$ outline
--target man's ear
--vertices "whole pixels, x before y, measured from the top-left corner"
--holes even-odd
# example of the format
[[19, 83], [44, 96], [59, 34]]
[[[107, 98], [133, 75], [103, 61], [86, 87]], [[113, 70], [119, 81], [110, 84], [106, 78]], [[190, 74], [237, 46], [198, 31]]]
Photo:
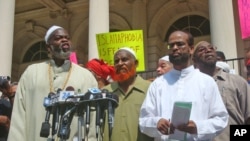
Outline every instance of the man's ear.
[[95, 76], [97, 80], [101, 80], [103, 78], [101, 76], [97, 75], [95, 75]]
[[49, 44], [45, 44], [46, 49], [49, 51], [50, 47]]
[[47, 50], [48, 56], [50, 59], [52, 57], [51, 52], [52, 52], [51, 48], [47, 43], [45, 46]]
[[139, 62], [136, 58], [135, 62], [135, 66], [138, 67], [139, 63]]
[[191, 58], [193, 63], [197, 62], [196, 61], [196, 59], [194, 55], [192, 55]]
[[192, 46], [194, 45], [190, 46], [190, 54], [193, 56], [195, 49], [194, 51], [194, 46]]

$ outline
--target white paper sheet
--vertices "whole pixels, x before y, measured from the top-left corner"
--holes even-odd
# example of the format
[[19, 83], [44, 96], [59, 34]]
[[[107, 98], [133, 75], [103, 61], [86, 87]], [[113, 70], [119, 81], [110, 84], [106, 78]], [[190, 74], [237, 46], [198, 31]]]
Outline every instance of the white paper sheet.
[[[192, 103], [190, 102], [176, 102], [174, 105], [171, 121], [171, 122], [175, 127], [180, 125], [183, 124], [187, 124], [189, 120], [190, 116], [191, 109]], [[186, 133], [178, 130], [176, 129], [174, 132], [174, 134], [170, 134], [169, 137], [171, 139], [180, 140], [184, 140], [182, 141], [186, 140]]]

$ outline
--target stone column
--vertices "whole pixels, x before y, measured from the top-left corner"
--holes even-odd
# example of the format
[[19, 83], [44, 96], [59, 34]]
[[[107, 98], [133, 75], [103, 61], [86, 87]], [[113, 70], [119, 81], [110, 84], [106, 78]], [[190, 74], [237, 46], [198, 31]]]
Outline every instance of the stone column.
[[2, 76], [6, 75], [11, 76], [12, 58], [13, 43], [14, 25], [14, 20], [15, 4], [15, 0], [0, 0], [0, 16], [1, 20], [0, 25], [0, 35], [1, 39], [0, 44], [0, 57], [1, 55], [0, 64], [0, 76]]
[[109, 32], [109, 0], [89, 0], [90, 5], [89, 8], [89, 38], [88, 55], [88, 59], [90, 60], [94, 58], [99, 58], [98, 54], [98, 50], [96, 40], [96, 34], [100, 33], [104, 33]]
[[[236, 37], [234, 19], [233, 8], [232, 1], [226, 0], [209, 0], [209, 7], [211, 36], [211, 41], [213, 45], [217, 46], [219, 51], [223, 51], [224, 52], [227, 59], [237, 58], [237, 54]], [[234, 60], [234, 63], [229, 62], [230, 67], [235, 69], [235, 73], [238, 74], [238, 62]]]
[[[133, 6], [132, 13], [133, 13], [132, 18], [132, 28], [137, 30], [141, 30], [143, 31], [144, 43], [144, 48], [145, 66], [146, 71], [148, 67], [148, 65], [147, 63], [149, 58], [147, 58], [148, 54], [147, 49], [148, 51], [147, 40], [148, 40], [147, 37], [147, 0], [136, 0], [133, 2]], [[141, 61], [140, 63], [142, 63]]]

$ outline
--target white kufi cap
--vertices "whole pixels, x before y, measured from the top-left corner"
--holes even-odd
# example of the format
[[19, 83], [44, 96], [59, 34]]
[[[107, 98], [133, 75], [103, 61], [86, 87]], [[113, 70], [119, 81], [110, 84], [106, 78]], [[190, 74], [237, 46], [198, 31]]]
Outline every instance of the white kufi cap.
[[229, 73], [230, 71], [230, 67], [226, 62], [218, 61], [216, 63], [216, 67], [223, 69], [225, 72]]
[[169, 56], [167, 55], [165, 56], [163, 56], [163, 57], [158, 60], [161, 60], [168, 61], [169, 63]]
[[118, 51], [123, 50], [125, 50], [129, 52], [136, 58], [136, 54], [135, 54], [134, 50], [128, 47], [121, 47], [123, 48], [119, 48], [115, 53], [115, 55]]
[[45, 38], [44, 37], [46, 44], [48, 44], [48, 40], [50, 36], [55, 30], [59, 29], [63, 29], [63, 28], [59, 26], [54, 25], [50, 27], [46, 33]]

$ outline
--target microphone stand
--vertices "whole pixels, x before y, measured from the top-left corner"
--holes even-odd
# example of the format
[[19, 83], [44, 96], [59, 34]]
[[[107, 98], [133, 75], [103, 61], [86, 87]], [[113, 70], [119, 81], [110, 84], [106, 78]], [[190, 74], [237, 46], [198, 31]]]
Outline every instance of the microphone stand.
[[53, 107], [53, 113], [52, 128], [51, 134], [52, 136], [52, 141], [55, 141], [56, 135], [58, 131], [59, 121], [60, 106], [58, 103], [55, 103]]
[[74, 106], [69, 110], [61, 117], [60, 128], [59, 135], [61, 139], [61, 140], [65, 141], [64, 140], [66, 141], [69, 137], [70, 133], [70, 125], [74, 115], [74, 113], [77, 107], [75, 106]]
[[118, 105], [118, 100], [119, 100], [117, 96], [108, 92], [107, 91], [106, 96], [108, 104], [106, 105], [108, 105], [107, 110], [108, 116], [108, 120], [109, 136], [109, 141], [112, 141], [112, 137], [111, 139], [113, 127], [114, 121], [115, 109]]
[[88, 141], [88, 137], [90, 124], [90, 104], [88, 100], [86, 103], [85, 111], [86, 113], [86, 120], [85, 118], [86, 122], [86, 128], [85, 126], [86, 132], [85, 131], [86, 135], [85, 134], [86, 141]]
[[51, 126], [49, 122], [50, 118], [50, 115], [52, 111], [51, 98], [52, 95], [54, 95], [54, 93], [49, 93], [48, 97], [45, 97], [44, 100], [43, 104], [46, 110], [46, 113], [45, 120], [42, 124], [40, 132], [40, 137], [46, 137], [47, 139], [48, 135], [49, 137], [50, 131]]
[[96, 104], [95, 102], [96, 106], [96, 135], [97, 141], [99, 141], [100, 126], [101, 120], [100, 122], [101, 118], [101, 114], [100, 99], [102, 98], [102, 94], [96, 94], [95, 98]]
[[57, 131], [57, 122], [56, 124], [57, 120], [57, 113], [58, 115], [57, 111], [58, 113], [57, 109], [58, 108], [56, 108], [53, 114], [52, 127], [51, 136], [52, 134], [52, 141], [55, 141], [55, 137], [54, 136], [56, 135]]
[[83, 109], [81, 108], [79, 104], [75, 105], [77, 106], [78, 120], [78, 141], [81, 141], [82, 139], [82, 132], [83, 120], [84, 120], [83, 116], [84, 112], [83, 114]]
[[[114, 110], [112, 105], [112, 101], [109, 99], [108, 100], [108, 105], [107, 103], [108, 107], [107, 109], [108, 115], [108, 122], [109, 136], [109, 141], [111, 141], [111, 138], [113, 126], [114, 113], [113, 110]], [[109, 92], [106, 96], [107, 96], [107, 98], [112, 98], [112, 96]]]

